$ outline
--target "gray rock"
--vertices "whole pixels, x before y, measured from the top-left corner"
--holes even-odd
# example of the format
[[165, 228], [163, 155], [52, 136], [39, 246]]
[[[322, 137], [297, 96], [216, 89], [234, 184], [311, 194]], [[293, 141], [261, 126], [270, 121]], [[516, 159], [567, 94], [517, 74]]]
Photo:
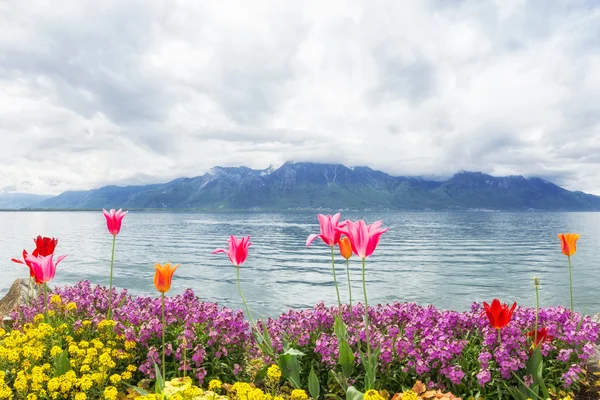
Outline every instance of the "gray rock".
[[28, 299], [28, 292], [29, 288], [28, 284], [28, 280], [21, 278], [14, 281], [9, 291], [4, 298], [0, 299], [0, 321], [3, 320], [10, 315], [11, 312], [17, 309], [19, 305], [26, 303]]

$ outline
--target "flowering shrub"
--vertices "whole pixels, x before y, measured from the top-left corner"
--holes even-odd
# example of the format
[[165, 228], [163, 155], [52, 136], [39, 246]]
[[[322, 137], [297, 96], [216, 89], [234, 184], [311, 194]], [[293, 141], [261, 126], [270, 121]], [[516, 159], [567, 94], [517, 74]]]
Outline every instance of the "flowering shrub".
[[[252, 345], [249, 327], [242, 312], [220, 307], [215, 303], [201, 302], [189, 288], [183, 295], [165, 298], [165, 306], [167, 354], [167, 375], [174, 377], [185, 369], [187, 373], [195, 375], [202, 385], [206, 376], [217, 378], [230, 382], [239, 379]], [[149, 297], [132, 297], [124, 290], [113, 296], [114, 301], [113, 314], [116, 332], [137, 345], [136, 358], [140, 371], [150, 378], [154, 378], [154, 363], [161, 364], [160, 350], [161, 342], [161, 299]], [[76, 308], [69, 313], [69, 318], [75, 328], [79, 328], [86, 319], [96, 324], [105, 319], [108, 311], [108, 289], [97, 286], [92, 287], [88, 281], [83, 281], [74, 286], [57, 287], [54, 292], [61, 297], [63, 302], [77, 304]], [[33, 317], [44, 309], [41, 301], [28, 306], [22, 306], [18, 312], [13, 313], [14, 327], [22, 329], [23, 324], [32, 321]], [[53, 310], [58, 305], [50, 303]]]
[[44, 323], [44, 315], [38, 314], [29, 322], [24, 324], [20, 330], [15, 329], [8, 332], [0, 328], [0, 399], [25, 398], [32, 400], [40, 398], [85, 400], [103, 397], [115, 399], [119, 388], [132, 379], [137, 367], [131, 363], [136, 344], [114, 333], [114, 322], [105, 320], [95, 323], [85, 319], [74, 329], [68, 316], [76, 309], [75, 303], [63, 304], [58, 296], [53, 296], [53, 303], [59, 311], [50, 311], [50, 321]]
[[[488, 322], [481, 305], [474, 304], [470, 312], [443, 311], [410, 303], [394, 303], [370, 308], [371, 346], [380, 348], [378, 387], [394, 393], [412, 387], [415, 381], [429, 382], [427, 390], [448, 390], [453, 393], [488, 396], [503, 390], [504, 384], [519, 385], [512, 372], [527, 381], [525, 366], [531, 346], [531, 339], [528, 335], [535, 325], [535, 309], [517, 307], [511, 321], [501, 332], [501, 345], [496, 330]], [[201, 385], [211, 379], [219, 379], [223, 382], [234, 382], [255, 377], [249, 372], [253, 360], [261, 354], [242, 313], [201, 301], [188, 289], [183, 295], [166, 299], [167, 341], [167, 373], [172, 378], [181, 374], [184, 369], [196, 378]], [[306, 355], [299, 359], [304, 364], [302, 381], [307, 382], [308, 371], [313, 367], [323, 387], [327, 387], [329, 369], [337, 367], [338, 345], [334, 332], [334, 324], [338, 309], [321, 303], [310, 309], [289, 312], [266, 322], [275, 350], [282, 351], [284, 339]], [[540, 308], [539, 325], [545, 327], [552, 339], [540, 343], [547, 367], [546, 381], [552, 386], [577, 390], [585, 362], [593, 352], [592, 344], [598, 339], [599, 326], [586, 316], [578, 330], [579, 318], [571, 318], [569, 310], [563, 307]], [[159, 363], [161, 299], [146, 297], [130, 297], [124, 291], [114, 296], [115, 338], [122, 338], [112, 348], [122, 348], [145, 376], [154, 378], [154, 363]], [[73, 286], [54, 289], [61, 301], [50, 301], [50, 310], [53, 320], [63, 319], [65, 335], [74, 335], [74, 341], [92, 340], [82, 333], [94, 326], [102, 326], [107, 310], [107, 289], [100, 287], [93, 287], [86, 281]], [[364, 307], [359, 303], [351, 309], [346, 304], [342, 308], [342, 317], [348, 328], [348, 342], [356, 350], [359, 338], [363, 346], [367, 336], [363, 322]], [[23, 307], [14, 315], [16, 332], [12, 335], [22, 335], [43, 309], [42, 301]], [[356, 357], [356, 366], [353, 378], [358, 385], [364, 378], [364, 371]], [[278, 380], [280, 372], [276, 368], [265, 366], [266, 380]], [[125, 343], [131, 343], [130, 348], [124, 349]], [[184, 342], [187, 356], [184, 361]], [[340, 388], [331, 387], [333, 393]]]

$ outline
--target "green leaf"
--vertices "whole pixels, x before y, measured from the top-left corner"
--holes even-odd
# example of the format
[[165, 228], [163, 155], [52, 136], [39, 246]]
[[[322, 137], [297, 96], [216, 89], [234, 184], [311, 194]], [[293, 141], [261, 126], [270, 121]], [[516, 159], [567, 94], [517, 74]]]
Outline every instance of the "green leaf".
[[320, 384], [317, 376], [315, 372], [314, 373], [314, 368], [311, 367], [310, 373], [308, 379], [308, 386], [311, 397], [316, 400], [319, 398], [320, 392]]
[[284, 354], [288, 355], [299, 356], [303, 356], [306, 355], [302, 352], [296, 349], [292, 348], [288, 348], [285, 352]]
[[70, 360], [69, 359], [67, 350], [63, 350], [61, 353], [56, 356], [54, 360], [55, 368], [55, 376], [58, 377], [63, 375], [71, 370]]
[[125, 385], [131, 388], [136, 391], [136, 392], [142, 396], [147, 396], [145, 395], [151, 394], [149, 392], [143, 389], [136, 386], [131, 385], [125, 382], [123, 382]]
[[362, 352], [360, 353], [361, 357], [361, 361], [365, 371], [364, 385], [366, 390], [372, 389], [374, 384], [376, 380], [376, 374], [377, 364], [378, 350], [376, 350], [370, 357]]
[[546, 399], [550, 397], [549, 392], [545, 384], [543, 377], [543, 368], [544, 364], [542, 360], [539, 365], [536, 375], [539, 386], [542, 391], [543, 398], [547, 398]]
[[160, 370], [158, 366], [155, 361], [154, 365], [155, 369], [156, 380], [155, 391], [156, 394], [162, 394], [164, 390], [165, 385], [164, 383], [164, 379], [161, 374]]
[[288, 354], [284, 354], [279, 357], [278, 364], [282, 373], [282, 376], [288, 380], [295, 388], [299, 389], [301, 388], [300, 379], [300, 365], [297, 358], [297, 355]]
[[354, 354], [346, 339], [341, 337], [339, 340], [339, 362], [341, 365], [343, 374], [346, 379], [350, 378], [353, 372], [354, 368]]
[[363, 400], [364, 394], [357, 389], [353, 386], [351, 386], [347, 389], [346, 394], [346, 400]]
[[340, 339], [346, 339], [347, 337], [347, 329], [343, 321], [339, 315], [336, 315], [334, 328], [334, 332], [337, 338]]

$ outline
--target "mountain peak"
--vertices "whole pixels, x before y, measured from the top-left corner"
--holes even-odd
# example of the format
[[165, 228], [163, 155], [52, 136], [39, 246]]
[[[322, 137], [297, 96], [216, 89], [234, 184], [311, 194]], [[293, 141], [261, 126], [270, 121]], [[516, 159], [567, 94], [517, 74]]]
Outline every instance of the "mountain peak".
[[245, 167], [228, 167], [216, 166], [200, 177], [174, 180], [164, 184], [122, 187], [106, 187], [90, 191], [65, 193], [39, 203], [42, 208], [149, 208], [217, 210], [234, 209], [296, 210], [301, 209], [403, 209], [418, 210], [429, 209], [442, 210], [449, 209], [542, 210], [600, 210], [600, 197], [581, 193], [574, 193], [536, 178], [527, 179], [521, 176], [496, 177], [479, 172], [461, 171], [446, 180], [429, 180], [422, 178], [397, 177], [363, 166], [350, 168], [340, 164], [301, 162], [287, 162], [278, 168], [272, 166], [263, 170], [256, 170]]

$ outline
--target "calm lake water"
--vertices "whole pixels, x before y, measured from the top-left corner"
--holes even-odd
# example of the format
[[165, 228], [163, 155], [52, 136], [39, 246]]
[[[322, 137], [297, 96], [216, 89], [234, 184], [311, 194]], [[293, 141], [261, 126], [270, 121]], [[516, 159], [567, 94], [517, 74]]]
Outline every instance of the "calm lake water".
[[[600, 266], [600, 213], [537, 213], [369, 212], [343, 214], [342, 218], [365, 219], [369, 223], [381, 218], [390, 231], [383, 235], [376, 253], [366, 261], [370, 304], [404, 301], [432, 304], [440, 308], [466, 310], [472, 302], [499, 298], [503, 301], [534, 305], [533, 275], [541, 277], [541, 305], [569, 304], [567, 258], [561, 254], [558, 232], [577, 232], [582, 234], [577, 253], [573, 258], [574, 295], [577, 311], [600, 312]], [[117, 287], [126, 287], [134, 294], [157, 295], [153, 285], [154, 263], [170, 262], [182, 264], [174, 278], [170, 294], [179, 294], [190, 286], [200, 298], [238, 309], [241, 305], [235, 282], [235, 271], [224, 254], [210, 255], [213, 249], [225, 246], [229, 235], [251, 235], [250, 256], [241, 270], [242, 286], [251, 309], [259, 315], [276, 315], [289, 309], [310, 307], [321, 300], [332, 305], [337, 302], [332, 280], [329, 248], [318, 240], [305, 249], [305, 240], [310, 233], [319, 233], [316, 213], [129, 213], [125, 218], [121, 233], [117, 239], [114, 280]], [[39, 234], [60, 238], [56, 253], [69, 255], [59, 266], [54, 284], [71, 284], [86, 278], [95, 284], [108, 285], [111, 241], [102, 212], [0, 212], [0, 294], [4, 294], [15, 278], [28, 276], [26, 267], [10, 262], [11, 257], [19, 257], [24, 249], [33, 250], [32, 238]], [[351, 262], [354, 298], [361, 296], [360, 263], [355, 258]], [[345, 262], [339, 256], [338, 270], [342, 297], [346, 300]]]

